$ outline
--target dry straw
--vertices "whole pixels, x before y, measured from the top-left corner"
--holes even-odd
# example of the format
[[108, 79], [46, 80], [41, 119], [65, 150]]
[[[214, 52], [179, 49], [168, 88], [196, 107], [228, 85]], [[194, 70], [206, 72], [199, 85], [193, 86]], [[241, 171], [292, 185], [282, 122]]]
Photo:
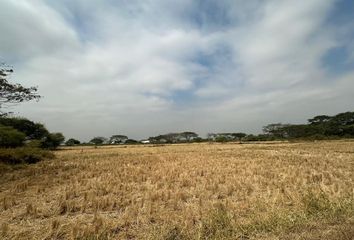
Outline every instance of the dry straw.
[[56, 152], [57, 158], [51, 161], [46, 161], [15, 170], [5, 170], [0, 177], [0, 239], [7, 239], [321, 239], [353, 239], [354, 142], [339, 141], [334, 142], [257, 144], [205, 144], [167, 145], [158, 147], [140, 146], [105, 148], [74, 148]]

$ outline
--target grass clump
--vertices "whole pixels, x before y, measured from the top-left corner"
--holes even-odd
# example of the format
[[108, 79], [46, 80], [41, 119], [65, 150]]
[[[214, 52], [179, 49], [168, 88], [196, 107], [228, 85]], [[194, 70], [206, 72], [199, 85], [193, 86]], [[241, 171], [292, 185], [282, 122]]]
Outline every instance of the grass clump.
[[202, 221], [201, 233], [200, 234], [200, 239], [226, 239], [231, 237], [235, 235], [235, 229], [232, 223], [232, 219], [229, 213], [224, 205], [221, 204], [216, 206], [216, 208], [211, 211], [208, 217]]
[[349, 196], [344, 198], [338, 199], [335, 201], [331, 200], [324, 192], [316, 193], [310, 191], [303, 197], [302, 201], [305, 209], [305, 213], [308, 217], [317, 218], [323, 218], [331, 220], [335, 220], [342, 217], [347, 215], [353, 213], [354, 206], [353, 197]]
[[168, 230], [164, 237], [162, 238], [165, 240], [182, 240], [187, 239], [187, 237], [183, 232], [181, 229], [181, 228], [175, 226], [175, 227], [172, 228]]
[[305, 210], [306, 214], [312, 216], [317, 215], [321, 215], [329, 213], [332, 209], [334, 207], [332, 203], [329, 199], [327, 195], [322, 192], [318, 194], [315, 193], [311, 191], [304, 196], [302, 200]]

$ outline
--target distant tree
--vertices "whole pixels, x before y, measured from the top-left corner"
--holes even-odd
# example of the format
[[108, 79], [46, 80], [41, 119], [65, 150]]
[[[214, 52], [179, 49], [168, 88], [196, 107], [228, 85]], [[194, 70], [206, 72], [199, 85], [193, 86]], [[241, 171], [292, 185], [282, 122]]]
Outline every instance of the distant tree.
[[257, 136], [253, 134], [250, 134], [246, 136], [245, 139], [247, 141], [258, 141], [259, 140]]
[[241, 143], [243, 138], [247, 136], [247, 134], [243, 133], [232, 133], [231, 135]]
[[112, 137], [111, 135], [109, 142], [110, 140], [110, 144], [116, 144], [125, 143], [128, 139], [128, 137], [124, 135], [113, 135]]
[[81, 141], [72, 138], [68, 139], [65, 143], [65, 145], [70, 146], [72, 146], [80, 144], [80, 142]]
[[229, 140], [229, 138], [224, 134], [217, 134], [217, 137], [215, 139], [216, 142], [228, 142]]
[[271, 124], [269, 124], [263, 127], [263, 131], [266, 135], [277, 138], [285, 138], [287, 137], [285, 129], [285, 127], [289, 126], [289, 124], [275, 123]]
[[318, 116], [313, 117], [315, 118], [309, 119], [308, 118], [308, 122], [313, 125], [316, 125], [325, 123], [330, 121], [332, 117], [330, 116], [324, 115], [320, 115]]
[[206, 140], [200, 137], [197, 137], [193, 139], [193, 141], [199, 143], [204, 141]]
[[149, 137], [148, 140], [152, 143], [172, 143], [172, 138], [168, 135], [170, 134], [163, 134], [165, 135], [160, 135], [152, 137]]
[[125, 142], [125, 144], [138, 144], [139, 142], [137, 140], [131, 139], [127, 139]]
[[190, 132], [186, 131], [188, 132], [182, 132], [180, 135], [185, 138], [188, 142], [198, 137], [198, 136], [199, 135], [194, 132]]
[[354, 124], [352, 125], [350, 125], [343, 127], [343, 134], [344, 132], [343, 136], [345, 137], [348, 137], [353, 138], [354, 136]]
[[331, 121], [329, 122], [333, 122], [335, 124], [342, 126], [346, 126], [354, 124], [354, 112], [343, 112], [345, 113], [340, 113], [331, 118]]
[[178, 133], [167, 133], [169, 134], [164, 134], [163, 137], [163, 139], [166, 139], [168, 143], [175, 143], [179, 141], [180, 141], [180, 137], [183, 137]]
[[7, 147], [5, 148], [12, 147], [18, 147], [23, 145], [25, 140], [25, 134], [11, 127], [7, 126], [0, 125], [0, 147]]
[[291, 139], [296, 138], [307, 138], [314, 135], [322, 135], [322, 131], [319, 125], [311, 125], [313, 124], [307, 125], [305, 124], [291, 125], [290, 124], [283, 127], [284, 135], [288, 137], [287, 138]]
[[90, 140], [90, 143], [97, 145], [100, 145], [106, 142], [107, 140], [106, 138], [102, 137], [94, 137], [94, 138]]
[[60, 144], [64, 142], [65, 138], [63, 134], [61, 133], [50, 133], [42, 140], [41, 147], [43, 148], [52, 149], [56, 149]]
[[350, 131], [351, 127], [350, 126], [354, 125], [354, 112], [343, 112], [345, 113], [340, 113], [331, 118], [331, 120], [322, 127], [325, 129], [325, 135], [330, 136], [339, 136], [350, 135], [351, 129]]
[[1, 63], [0, 68], [0, 115], [4, 116], [5, 115], [9, 114], [9, 112], [4, 112], [3, 108], [9, 106], [13, 104], [17, 104], [22, 102], [29, 101], [34, 99], [38, 100], [41, 96], [37, 94], [36, 95], [37, 89], [36, 87], [31, 87], [27, 88], [22, 86], [23, 85], [10, 83], [8, 81], [9, 76], [13, 73], [13, 69]]
[[207, 135], [207, 139], [210, 141], [214, 141], [216, 139], [217, 135], [218, 134], [212, 133], [208, 133]]

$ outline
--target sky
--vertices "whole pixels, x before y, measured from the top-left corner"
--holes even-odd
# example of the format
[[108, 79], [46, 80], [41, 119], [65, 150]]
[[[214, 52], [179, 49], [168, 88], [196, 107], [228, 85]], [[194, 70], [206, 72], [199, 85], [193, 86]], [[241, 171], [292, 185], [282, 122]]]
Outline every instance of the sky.
[[123, 134], [136, 139], [172, 132], [194, 131], [203, 136], [210, 132], [235, 132], [260, 133], [264, 125], [271, 123], [305, 123], [307, 119], [320, 114], [332, 115], [347, 111], [354, 111], [354, 0], [348, 0], [178, 0], [30, 0], [0, 0], [0, 61], [13, 67], [14, 73], [9, 80], [27, 86], [38, 86], [38, 93], [44, 97], [38, 102], [27, 102], [10, 109], [19, 115], [43, 123], [51, 132], [61, 132], [68, 138], [72, 137], [85, 141], [95, 136], [110, 136], [116, 134]]

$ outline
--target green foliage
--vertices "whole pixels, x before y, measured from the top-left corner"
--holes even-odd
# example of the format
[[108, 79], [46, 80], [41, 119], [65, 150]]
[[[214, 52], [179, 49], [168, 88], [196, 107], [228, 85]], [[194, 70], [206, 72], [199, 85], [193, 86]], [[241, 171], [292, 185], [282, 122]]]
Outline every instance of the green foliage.
[[334, 116], [320, 115], [308, 120], [310, 124], [297, 124], [299, 125], [277, 123], [268, 125], [263, 128], [264, 133], [270, 137], [273, 137], [277, 139], [309, 139], [307, 140], [326, 139], [333, 138], [354, 137], [354, 112], [346, 112], [344, 113], [340, 113]]
[[280, 139], [288, 137], [287, 133], [285, 130], [288, 126], [289, 128], [289, 124], [275, 123], [271, 123], [273, 124], [269, 124], [263, 127], [263, 132], [267, 135], [275, 138]]
[[80, 142], [81, 141], [72, 138], [68, 139], [65, 143], [65, 145], [70, 146], [72, 146], [80, 144]]
[[11, 127], [0, 125], [0, 147], [7, 147], [5, 148], [12, 147], [18, 147], [23, 145], [24, 143], [25, 138], [25, 134]]
[[194, 132], [187, 132], [189, 131], [180, 133], [180, 136], [185, 138], [188, 142], [193, 140], [198, 137], [198, 136], [199, 135]]
[[231, 134], [235, 139], [242, 140], [242, 138], [246, 137], [247, 134], [243, 133], [233, 133]]
[[295, 138], [304, 138], [309, 137], [315, 135], [322, 135], [322, 132], [319, 126], [317, 125], [304, 125], [306, 124], [298, 125], [293, 125], [287, 124], [289, 125], [285, 125], [282, 129], [283, 135], [290, 139]]
[[60, 144], [64, 142], [65, 138], [62, 133], [50, 133], [42, 140], [41, 145], [42, 148], [51, 149], [56, 149]]
[[104, 141], [105, 143], [107, 139], [103, 137], [94, 137], [94, 138], [90, 140], [90, 142], [91, 144], [100, 145], [104, 143]]
[[140, 143], [136, 140], [132, 139], [127, 139], [125, 142], [125, 144], [138, 144]]
[[[112, 144], [118, 144], [125, 143], [128, 139], [128, 137], [124, 135], [115, 135], [111, 136], [109, 141], [111, 145]], [[105, 138], [103, 142], [106, 141]], [[100, 144], [102, 144], [101, 142]]]
[[18, 118], [0, 117], [0, 124], [6, 126], [11, 127], [24, 134], [27, 141], [28, 140], [37, 140], [41, 142], [39, 147], [50, 149], [54, 149], [58, 147], [65, 139], [62, 133], [51, 133], [45, 128], [43, 124], [38, 123], [34, 123], [34, 122], [24, 118]]
[[270, 136], [265, 134], [261, 134], [255, 135], [251, 134], [249, 135], [248, 135], [242, 140], [247, 141], [273, 141], [278, 139], [280, 139], [273, 136]]
[[329, 122], [332, 118], [332, 117], [325, 115], [321, 115], [317, 116], [313, 118], [308, 120], [308, 122], [312, 125], [325, 124], [323, 123]]
[[215, 138], [215, 141], [218, 142], [226, 142], [229, 140], [224, 136], [219, 136]]
[[204, 142], [205, 140], [204, 139], [200, 137], [196, 137], [194, 140], [194, 142], [201, 143], [199, 142]]
[[27, 139], [39, 139], [39, 140], [43, 138], [49, 134], [48, 130], [45, 128], [43, 124], [38, 123], [34, 123], [34, 122], [24, 118], [6, 117], [0, 117], [0, 124], [7, 126], [12, 127], [21, 132], [22, 132], [26, 135]]
[[14, 164], [35, 163], [40, 161], [44, 159], [49, 159], [54, 157], [53, 153], [50, 152], [42, 149], [37, 148], [25, 147], [22, 147], [18, 148], [5, 148], [7, 149], [0, 148], [0, 161], [1, 163], [10, 164]]

